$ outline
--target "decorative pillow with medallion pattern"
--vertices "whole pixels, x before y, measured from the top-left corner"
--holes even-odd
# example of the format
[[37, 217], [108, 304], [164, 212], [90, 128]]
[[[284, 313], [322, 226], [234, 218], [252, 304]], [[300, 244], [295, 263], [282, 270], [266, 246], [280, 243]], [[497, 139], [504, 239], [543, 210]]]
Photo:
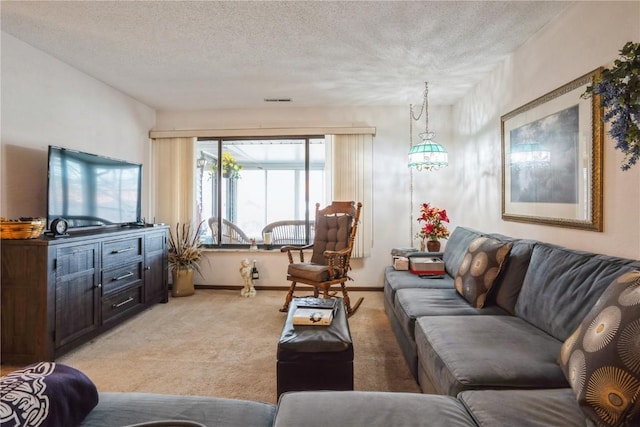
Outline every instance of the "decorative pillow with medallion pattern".
[[96, 387], [88, 377], [76, 369], [62, 364], [51, 362], [41, 362], [10, 373], [0, 378], [0, 426], [15, 426], [44, 427], [62, 426], [69, 427], [78, 426], [98, 403], [98, 395]]
[[510, 251], [512, 246], [512, 242], [504, 242], [488, 237], [479, 237], [472, 241], [469, 245], [455, 278], [455, 288], [459, 294], [463, 296], [470, 304], [476, 308], [483, 308], [488, 294], [495, 282]]
[[559, 360], [560, 365], [576, 396], [583, 412], [598, 426], [640, 426], [640, 271], [633, 271], [620, 275], [604, 292], [576, 330], [565, 342], [562, 347]]

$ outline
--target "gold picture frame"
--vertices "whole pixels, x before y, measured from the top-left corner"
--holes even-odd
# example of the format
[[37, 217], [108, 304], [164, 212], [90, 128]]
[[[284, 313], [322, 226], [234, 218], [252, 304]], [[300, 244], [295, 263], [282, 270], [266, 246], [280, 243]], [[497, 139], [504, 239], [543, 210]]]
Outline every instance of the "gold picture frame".
[[502, 220], [513, 221], [598, 231], [602, 231], [602, 177], [603, 109], [598, 95], [585, 98], [581, 96], [603, 69], [599, 68], [531, 102], [508, 113], [501, 117], [502, 201]]

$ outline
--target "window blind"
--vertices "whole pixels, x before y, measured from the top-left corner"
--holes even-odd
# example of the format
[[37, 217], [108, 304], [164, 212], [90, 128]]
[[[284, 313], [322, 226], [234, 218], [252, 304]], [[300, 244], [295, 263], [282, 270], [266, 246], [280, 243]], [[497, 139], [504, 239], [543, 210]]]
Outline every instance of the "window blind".
[[328, 150], [327, 157], [330, 161], [330, 170], [328, 171], [329, 191], [332, 200], [361, 202], [363, 205], [352, 257], [356, 258], [370, 257], [373, 236], [372, 233], [372, 134], [341, 134], [339, 135], [327, 135], [326, 139]]
[[168, 224], [173, 227], [178, 223], [190, 223], [194, 221], [194, 185], [193, 172], [195, 168], [195, 146], [196, 138], [160, 138], [152, 141], [152, 162], [153, 192], [151, 204], [154, 209], [154, 221]]

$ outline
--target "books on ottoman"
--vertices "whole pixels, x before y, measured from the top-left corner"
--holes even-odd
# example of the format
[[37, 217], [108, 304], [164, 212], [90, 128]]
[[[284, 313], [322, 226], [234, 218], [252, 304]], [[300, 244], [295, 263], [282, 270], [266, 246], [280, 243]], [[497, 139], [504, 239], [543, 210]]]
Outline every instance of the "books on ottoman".
[[294, 325], [318, 325], [323, 326], [330, 325], [333, 319], [337, 306], [338, 308], [337, 300], [332, 298], [324, 298], [307, 297], [303, 298], [295, 298], [296, 308], [292, 320]]
[[443, 260], [439, 258], [435, 257], [411, 257], [409, 264], [410, 264], [409, 268], [411, 273], [422, 276], [438, 277], [443, 277], [445, 273], [444, 264]]
[[305, 297], [295, 299], [296, 307], [301, 308], [314, 308], [327, 309], [334, 310], [338, 305], [338, 301], [334, 298], [328, 298], [306, 297]]

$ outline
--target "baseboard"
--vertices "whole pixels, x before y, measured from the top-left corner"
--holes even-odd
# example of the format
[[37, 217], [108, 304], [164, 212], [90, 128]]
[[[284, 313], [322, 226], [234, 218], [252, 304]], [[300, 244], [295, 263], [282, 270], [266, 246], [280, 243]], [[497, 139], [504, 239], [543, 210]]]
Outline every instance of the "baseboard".
[[[230, 290], [241, 290], [244, 286], [236, 285], [202, 285], [196, 284], [195, 287], [197, 289], [207, 289]], [[359, 292], [363, 291], [368, 292], [382, 292], [384, 288], [380, 287], [353, 287], [346, 289], [350, 292]], [[289, 290], [289, 286], [267, 286], [258, 285], [254, 286], [256, 290], [268, 290], [285, 291], [285, 292]], [[302, 290], [311, 288], [303, 285], [298, 289]]]

